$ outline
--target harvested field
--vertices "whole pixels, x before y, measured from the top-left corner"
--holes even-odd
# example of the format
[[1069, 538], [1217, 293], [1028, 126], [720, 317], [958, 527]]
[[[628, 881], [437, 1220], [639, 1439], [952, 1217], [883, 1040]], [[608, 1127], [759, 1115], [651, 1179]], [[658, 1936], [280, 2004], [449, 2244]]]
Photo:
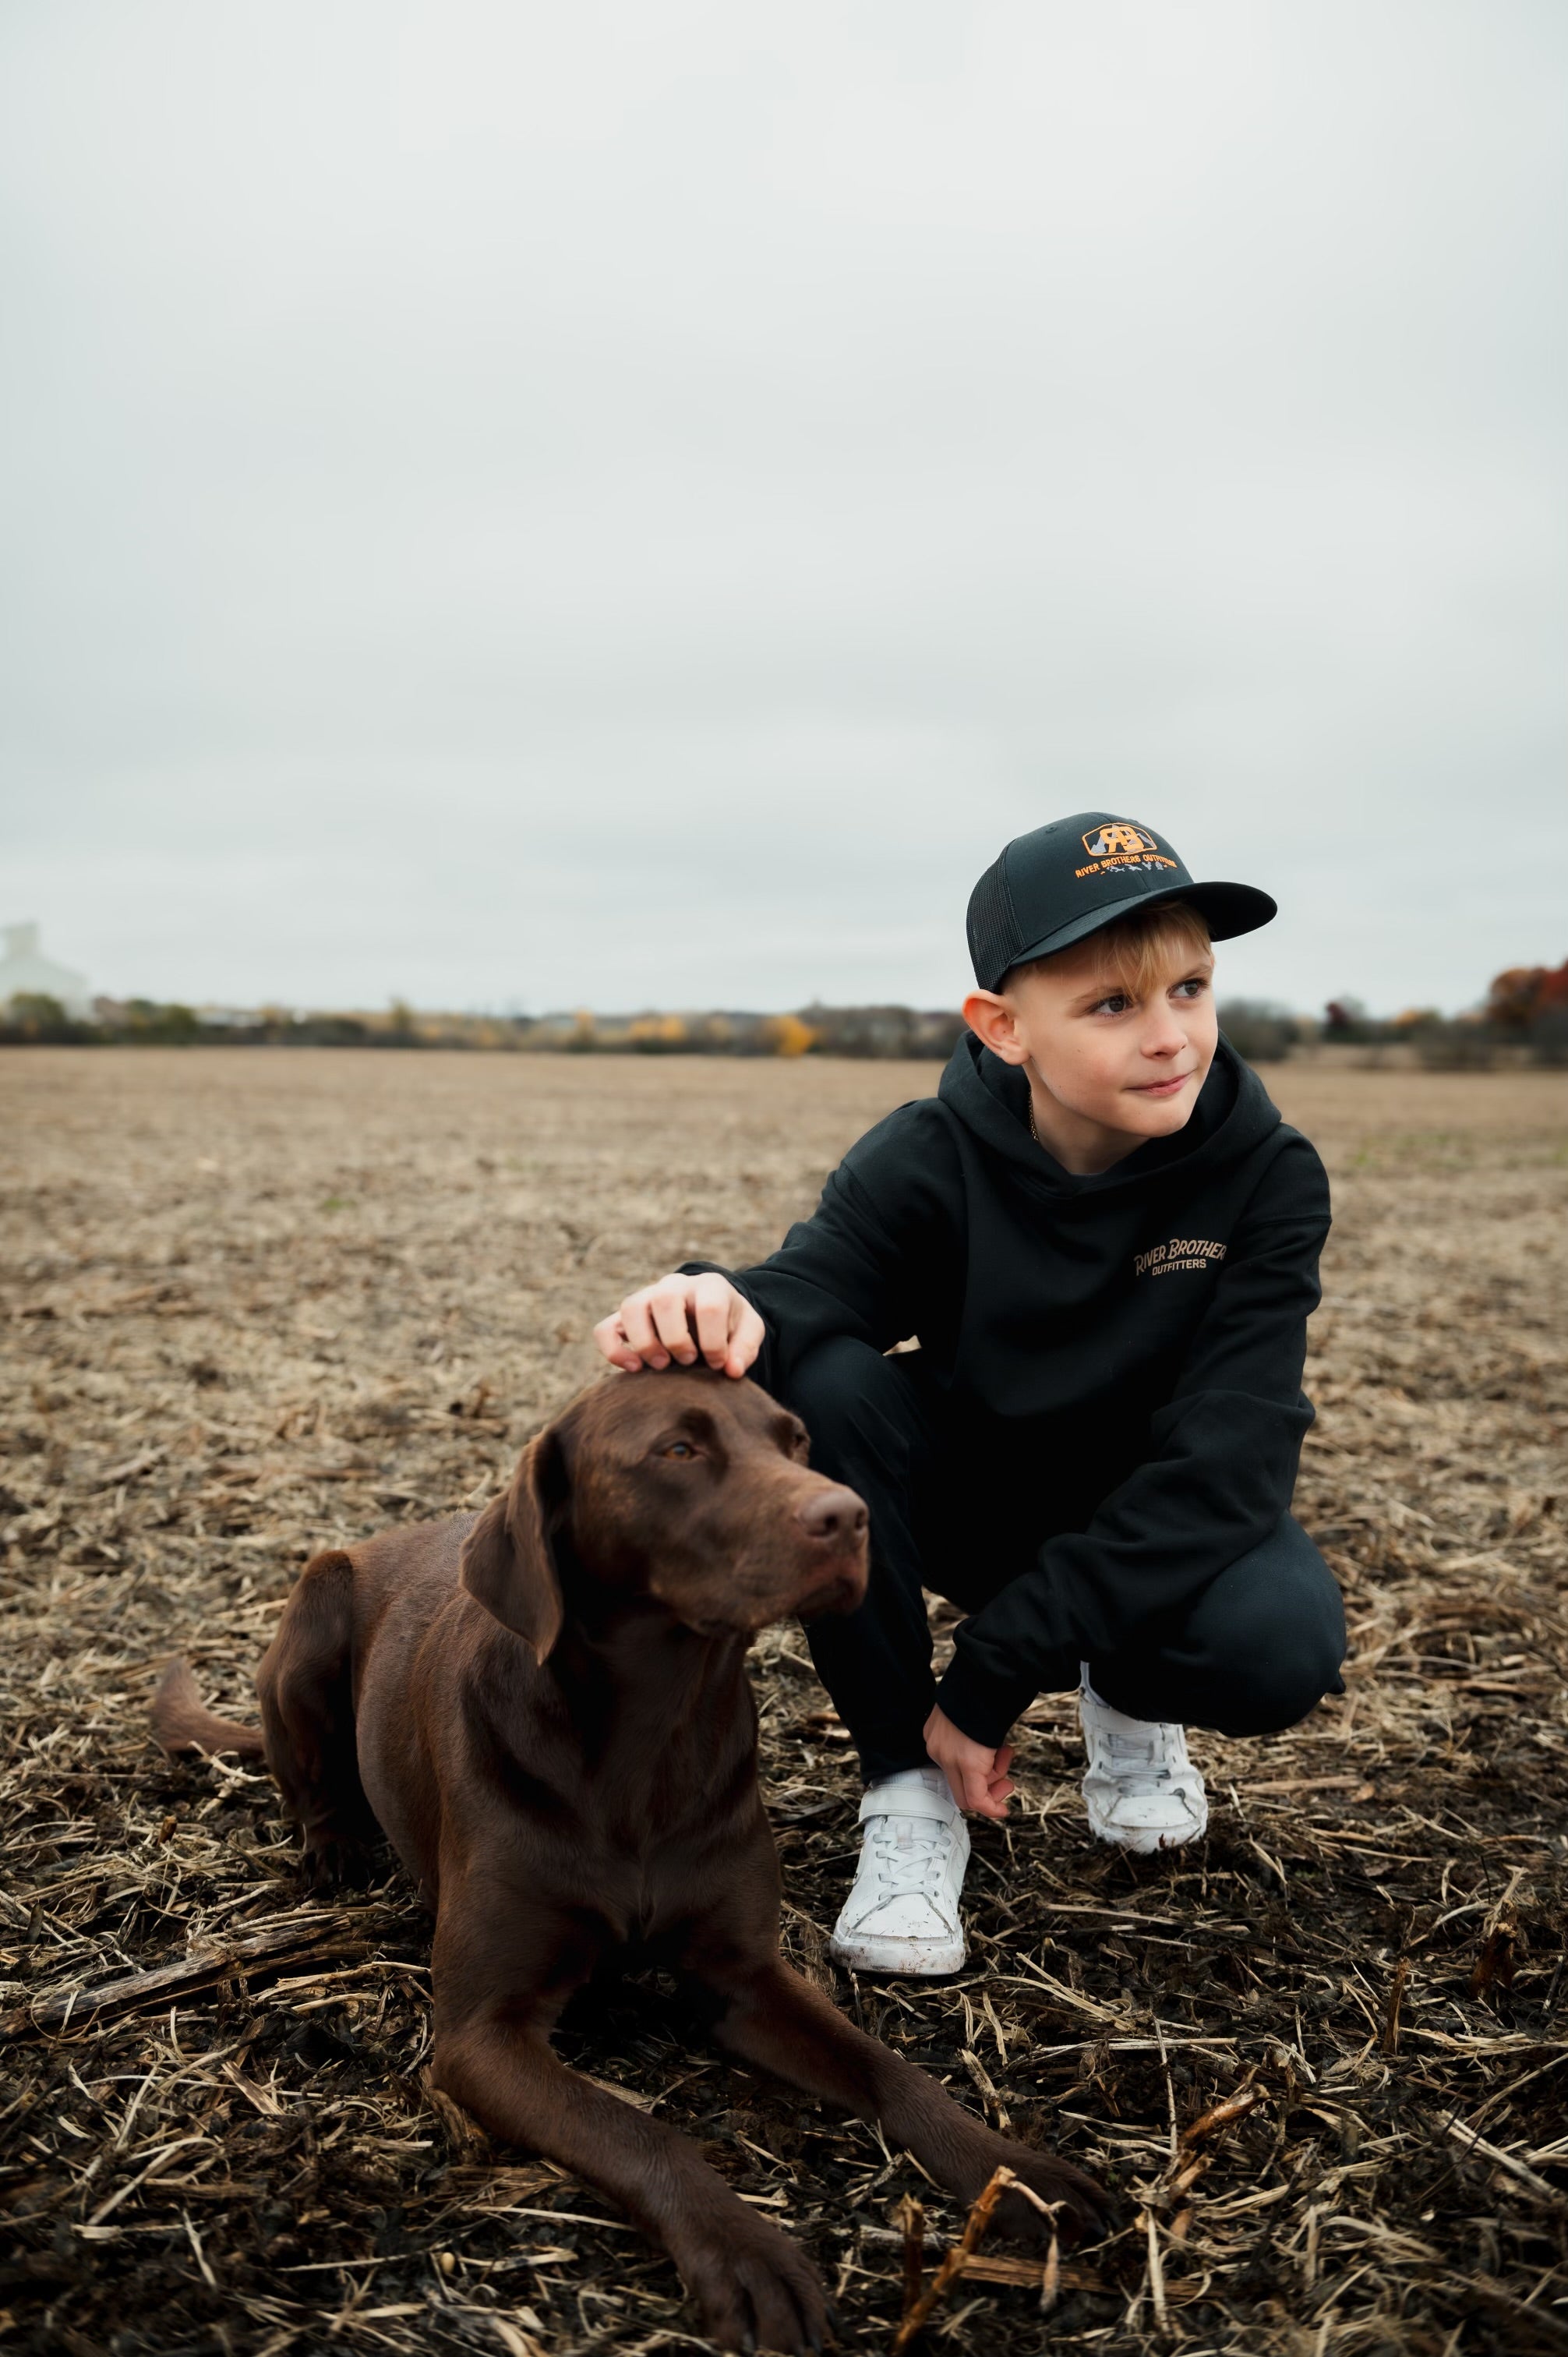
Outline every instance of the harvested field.
[[[697, 1250], [737, 1260], [768, 1249], [848, 1141], [894, 1103], [935, 1085], [936, 1067], [303, 1051], [10, 1051], [2, 1056], [5, 1350], [0, 1418], [3, 1593], [0, 1943], [1, 2326], [20, 2350], [277, 2356], [286, 2350], [577, 2352], [698, 2348], [673, 2270], [578, 2181], [483, 2139], [425, 2099], [427, 1930], [401, 1876], [338, 1907], [304, 1897], [270, 1783], [229, 1763], [166, 1764], [145, 1730], [152, 1677], [169, 1651], [189, 1653], [209, 1695], [249, 1714], [249, 1680], [295, 1571], [311, 1549], [486, 1495], [532, 1427], [593, 1371], [588, 1328], [627, 1286]], [[1139, 1862], [1090, 1846], [1080, 1818], [1072, 1709], [1052, 1697], [1031, 1713], [1012, 1823], [975, 1828], [971, 1970], [952, 1986], [838, 1984], [840, 2000], [991, 2115], [1111, 2175], [1127, 2196], [1125, 2230], [1064, 2268], [1051, 2306], [1031, 2281], [959, 2276], [934, 2312], [925, 2344], [1010, 2356], [1060, 2348], [1336, 2357], [1568, 2351], [1568, 1999], [1562, 1995], [1568, 1851], [1567, 1083], [1552, 1074], [1446, 1076], [1283, 1067], [1264, 1077], [1329, 1160], [1338, 1211], [1308, 1382], [1320, 1407], [1297, 1503], [1345, 1583], [1355, 1640], [1348, 1695], [1287, 1736], [1254, 1746], [1196, 1738], [1216, 1806], [1203, 1850]], [[844, 2349], [887, 2351], [901, 2313], [900, 2202], [925, 2201], [929, 2256], [963, 2222], [879, 2139], [687, 2046], [654, 1986], [634, 1982], [573, 2024], [564, 2050], [696, 2136], [719, 2172], [808, 2243], [841, 2302]], [[854, 1780], [796, 1632], [773, 1632], [755, 1655], [795, 1955], [815, 1974], [851, 1866]], [[169, 1968], [102, 2005], [95, 1990]]]

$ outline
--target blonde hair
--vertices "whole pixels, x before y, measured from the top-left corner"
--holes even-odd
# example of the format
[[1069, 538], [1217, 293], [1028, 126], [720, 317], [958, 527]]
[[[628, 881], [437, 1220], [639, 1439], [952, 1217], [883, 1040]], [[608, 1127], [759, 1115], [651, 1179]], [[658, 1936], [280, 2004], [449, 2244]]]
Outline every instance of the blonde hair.
[[1071, 959], [1081, 963], [1109, 986], [1122, 990], [1135, 1000], [1146, 996], [1174, 971], [1211, 952], [1211, 939], [1206, 920], [1191, 905], [1176, 900], [1131, 913], [1066, 949], [1026, 962], [1010, 972], [1002, 986], [1020, 974], [1040, 970]]

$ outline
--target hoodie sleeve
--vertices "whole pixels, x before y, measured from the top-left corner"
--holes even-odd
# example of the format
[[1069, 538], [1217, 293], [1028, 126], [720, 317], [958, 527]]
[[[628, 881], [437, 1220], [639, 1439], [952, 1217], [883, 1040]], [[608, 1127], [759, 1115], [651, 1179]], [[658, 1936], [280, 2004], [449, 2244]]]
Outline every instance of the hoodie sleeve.
[[1081, 1659], [1114, 1653], [1137, 1638], [1154, 1618], [1183, 1610], [1224, 1569], [1265, 1539], [1289, 1508], [1312, 1407], [1301, 1391], [1307, 1318], [1319, 1300], [1318, 1257], [1330, 1222], [1326, 1175], [1308, 1141], [1297, 1138], [1273, 1163], [1234, 1236], [1208, 1314], [1195, 1338], [1170, 1400], [1152, 1416], [1150, 1454], [1100, 1505], [1085, 1532], [1059, 1536], [1043, 1546], [1038, 1562], [959, 1628], [952, 1664], [939, 1686], [938, 1702], [953, 1723], [976, 1741], [996, 1745], [1036, 1693], [1074, 1685]]
[[[764, 1388], [778, 1393], [786, 1388], [800, 1358], [816, 1342], [834, 1336], [850, 1335], [882, 1351], [919, 1331], [932, 1307], [932, 1287], [952, 1270], [950, 1185], [944, 1191], [938, 1176], [953, 1158], [931, 1100], [901, 1107], [862, 1138], [828, 1178], [812, 1216], [790, 1227], [779, 1250], [754, 1267], [721, 1270], [761, 1314], [768, 1332], [754, 1372]], [[684, 1265], [682, 1274], [696, 1274], [718, 1265], [701, 1261]]]

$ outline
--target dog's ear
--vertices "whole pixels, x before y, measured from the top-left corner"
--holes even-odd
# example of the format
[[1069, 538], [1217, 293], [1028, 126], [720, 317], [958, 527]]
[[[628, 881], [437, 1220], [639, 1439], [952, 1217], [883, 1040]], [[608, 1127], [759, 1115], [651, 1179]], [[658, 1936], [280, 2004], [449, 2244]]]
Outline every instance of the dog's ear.
[[524, 1449], [510, 1491], [486, 1508], [464, 1542], [459, 1560], [459, 1583], [498, 1620], [527, 1641], [542, 1664], [560, 1636], [564, 1615], [562, 1589], [551, 1543], [551, 1523], [565, 1494], [564, 1465], [553, 1428], [547, 1428]]

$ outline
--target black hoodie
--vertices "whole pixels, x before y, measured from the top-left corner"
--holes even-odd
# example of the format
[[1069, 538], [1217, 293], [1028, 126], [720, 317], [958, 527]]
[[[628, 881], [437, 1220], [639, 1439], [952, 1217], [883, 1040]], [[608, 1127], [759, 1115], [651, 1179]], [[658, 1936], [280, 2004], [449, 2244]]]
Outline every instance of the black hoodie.
[[1030, 1135], [1026, 1079], [966, 1034], [955, 1049], [935, 1097], [905, 1103], [865, 1135], [829, 1178], [815, 1212], [761, 1265], [729, 1274], [768, 1326], [757, 1379], [788, 1396], [790, 1369], [816, 1340], [850, 1333], [881, 1351], [913, 1336], [957, 1412], [1015, 1425], [1009, 1442], [1038, 1456], [1042, 1493], [1082, 1500], [1074, 1528], [1043, 1544], [1036, 1563], [962, 1624], [938, 1697], [948, 1717], [976, 1741], [995, 1745], [1037, 1691], [1076, 1684], [1079, 1658], [1115, 1654], [1155, 1618], [1180, 1612], [1223, 1569], [1269, 1535], [1289, 1506], [1311, 1407], [1300, 1391], [1307, 1317], [1318, 1301], [1317, 1259], [1330, 1220], [1326, 1176], [1315, 1148], [1284, 1123], [1257, 1078], [1221, 1038], [1210, 1073], [1183, 1131], [1141, 1146], [1101, 1176], [1070, 1176]]

